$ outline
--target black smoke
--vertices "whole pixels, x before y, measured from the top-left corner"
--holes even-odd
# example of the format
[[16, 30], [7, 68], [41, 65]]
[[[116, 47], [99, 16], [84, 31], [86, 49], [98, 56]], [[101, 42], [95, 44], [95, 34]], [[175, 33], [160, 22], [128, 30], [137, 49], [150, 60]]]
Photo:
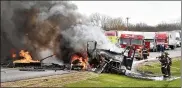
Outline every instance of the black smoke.
[[[10, 51], [13, 47], [15, 50], [26, 49], [33, 55], [33, 59], [41, 59], [52, 54], [56, 54], [56, 59], [60, 59], [64, 61], [65, 62], [69, 62], [69, 58], [72, 53], [77, 52], [85, 51], [86, 49], [86, 45], [87, 41], [93, 41], [93, 40], [98, 42], [100, 48], [105, 48], [109, 49], [113, 48], [113, 47], [108, 40], [104, 35], [103, 31], [100, 27], [96, 27], [91, 25], [87, 22], [86, 18], [77, 12], [77, 6], [72, 3], [68, 1], [1, 1], [1, 40], [2, 38], [1, 45], [1, 59], [2, 60], [6, 61], [5, 57], [9, 55]], [[54, 59], [49, 59], [52, 60]]]

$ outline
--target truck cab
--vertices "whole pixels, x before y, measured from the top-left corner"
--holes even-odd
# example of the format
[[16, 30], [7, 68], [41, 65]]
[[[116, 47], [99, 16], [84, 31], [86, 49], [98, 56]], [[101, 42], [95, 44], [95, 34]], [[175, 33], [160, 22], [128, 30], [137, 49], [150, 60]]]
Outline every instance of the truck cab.
[[121, 48], [127, 48], [125, 47], [131, 45], [135, 47], [135, 49], [140, 49], [138, 48], [143, 47], [144, 43], [143, 39], [144, 41], [144, 37], [141, 32], [129, 31], [120, 31], [119, 33], [118, 31], [119, 41]]
[[141, 35], [133, 35], [131, 39], [131, 45], [135, 47], [135, 49], [140, 49], [138, 48], [143, 47], [144, 43], [143, 39], [144, 41], [144, 37]]
[[126, 48], [128, 46], [133, 46], [136, 51], [135, 56], [135, 58], [142, 58], [141, 55], [142, 57], [140, 50], [141, 52], [141, 49], [145, 46], [143, 45], [147, 45], [147, 48], [151, 47], [150, 46], [150, 44], [145, 43], [144, 40], [144, 35], [143, 37], [142, 32], [128, 31], [125, 31], [118, 33], [120, 35], [119, 40], [120, 38], [120, 42], [121, 48]]
[[125, 48], [129, 45], [131, 45], [131, 36], [133, 35], [129, 34], [121, 34], [119, 41], [121, 46], [121, 48]]
[[154, 51], [153, 52], [157, 51], [157, 48], [155, 38], [155, 32], [143, 32], [143, 36], [144, 36], [145, 43], [150, 43], [150, 46], [148, 46], [150, 51]]
[[155, 40], [157, 47], [158, 52], [160, 48], [159, 48], [161, 44], [165, 46], [164, 47], [165, 49], [169, 49], [168, 42], [168, 36], [166, 32], [156, 32], [155, 35]]

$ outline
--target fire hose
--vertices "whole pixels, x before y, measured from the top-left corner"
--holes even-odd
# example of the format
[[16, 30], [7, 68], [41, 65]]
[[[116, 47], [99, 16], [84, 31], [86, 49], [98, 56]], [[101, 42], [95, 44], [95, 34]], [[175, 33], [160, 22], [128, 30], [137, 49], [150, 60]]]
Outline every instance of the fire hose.
[[[175, 67], [171, 66], [171, 68], [180, 69], [180, 68]], [[152, 69], [159, 68], [161, 67], [154, 67], [156, 68], [152, 68]], [[166, 67], [165, 66], [165, 68], [166, 68]]]

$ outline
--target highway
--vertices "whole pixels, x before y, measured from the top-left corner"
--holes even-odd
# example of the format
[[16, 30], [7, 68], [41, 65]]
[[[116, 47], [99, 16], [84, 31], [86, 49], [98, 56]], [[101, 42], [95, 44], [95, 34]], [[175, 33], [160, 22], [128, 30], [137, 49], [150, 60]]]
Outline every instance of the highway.
[[[62, 71], [62, 70], [54, 72], [56, 71], [52, 70], [48, 70], [39, 72], [33, 71], [20, 71], [16, 68], [1, 68], [1, 82], [15, 81], [18, 80], [33, 78], [38, 77], [47, 76], [61, 74], [69, 73], [69, 71]], [[181, 48], [177, 48], [174, 50], [167, 50], [167, 51], [170, 55], [168, 56], [173, 57], [181, 56]], [[160, 53], [158, 52], [151, 52], [148, 60], [151, 60], [160, 55]], [[133, 67], [131, 68], [135, 68], [137, 64], [138, 64], [144, 61], [145, 60], [140, 60], [142, 61], [134, 61], [133, 63]]]
[[15, 81], [18, 80], [26, 79], [39, 77], [48, 76], [62, 74], [69, 73], [69, 71], [57, 70], [56, 72], [53, 70], [39, 71], [19, 71], [18, 69], [14, 68], [1, 68], [1, 82]]
[[[179, 48], [174, 49], [176, 50], [166, 50], [164, 51], [168, 52], [170, 57], [174, 57], [181, 56], [181, 47]], [[158, 56], [162, 54], [159, 52], [151, 52], [149, 58], [153, 58]]]

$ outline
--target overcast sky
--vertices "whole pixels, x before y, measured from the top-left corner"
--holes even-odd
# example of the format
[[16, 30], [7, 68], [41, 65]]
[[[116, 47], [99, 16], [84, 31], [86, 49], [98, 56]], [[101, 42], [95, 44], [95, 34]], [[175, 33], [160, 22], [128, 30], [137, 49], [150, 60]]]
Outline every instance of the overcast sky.
[[139, 23], [141, 22], [146, 23], [149, 25], [155, 25], [159, 23], [164, 22], [170, 23], [181, 19], [181, 1], [71, 1], [76, 4], [78, 8], [78, 11], [83, 14], [88, 16], [93, 13], [97, 12], [103, 14], [113, 17], [122, 17], [126, 22], [126, 17], [129, 17], [129, 23], [133, 23], [134, 24]]

